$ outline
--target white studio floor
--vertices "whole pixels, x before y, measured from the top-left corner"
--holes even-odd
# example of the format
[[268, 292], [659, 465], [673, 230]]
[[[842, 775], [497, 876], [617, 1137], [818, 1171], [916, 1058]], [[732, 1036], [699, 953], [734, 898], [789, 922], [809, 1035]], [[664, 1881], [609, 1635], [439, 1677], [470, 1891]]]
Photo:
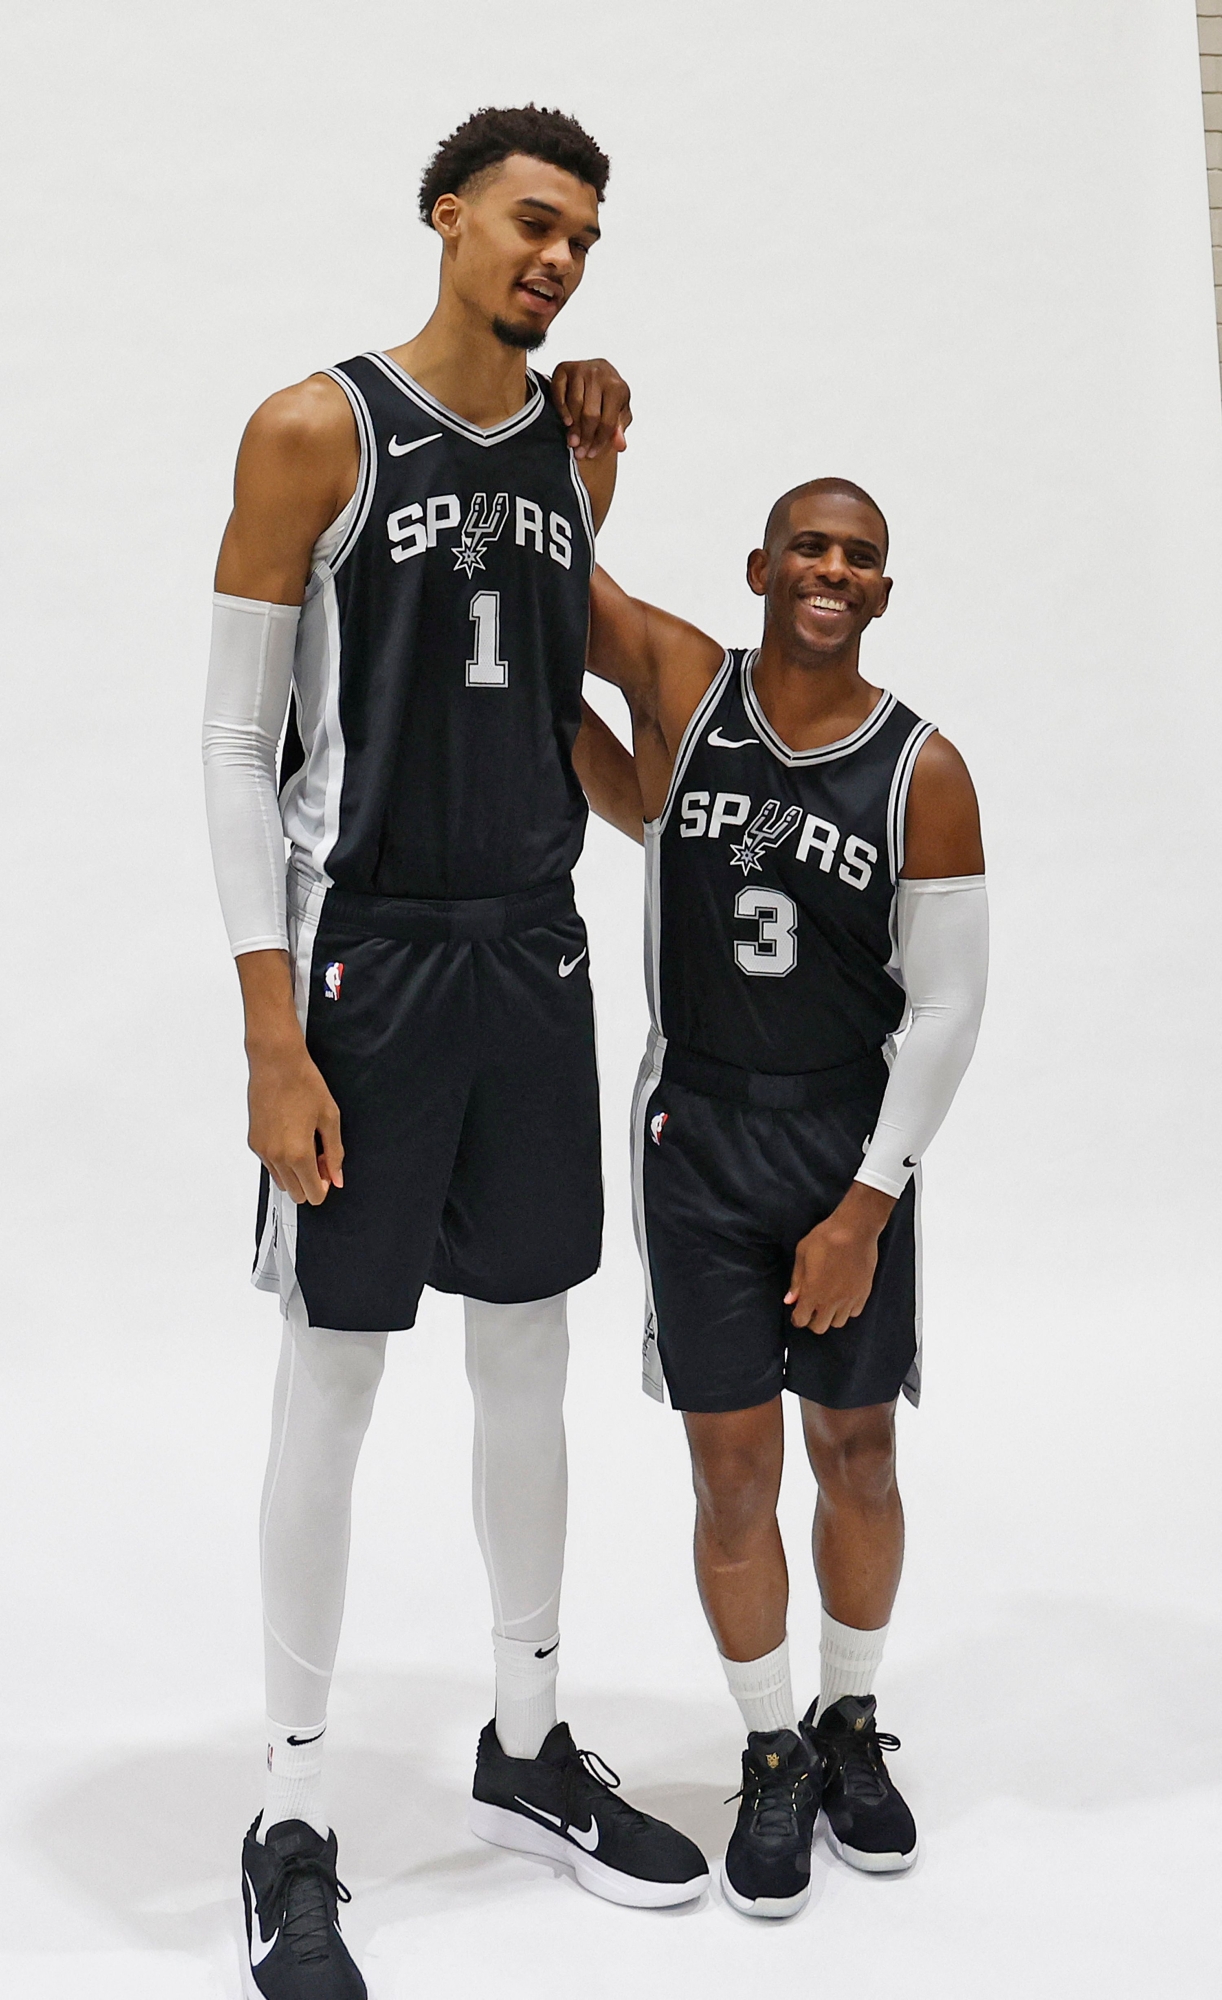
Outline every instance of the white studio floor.
[[[801, 1979], [800, 1991], [851, 1992], [866, 2000], [925, 1995], [1206, 1996], [1217, 1992], [1216, 1928], [1209, 1915], [1222, 1822], [1222, 1773], [1194, 1725], [1206, 1635], [1197, 1633], [1197, 1675], [1170, 1696], [1152, 1671], [1144, 1683], [1113, 1671], [1126, 1619], [1104, 1608], [1015, 1606], [990, 1637], [1035, 1628], [1027, 1657], [1015, 1650], [1006, 1687], [981, 1680], [970, 1646], [889, 1676], [887, 1712], [915, 1745], [894, 1760], [924, 1826], [925, 1852], [911, 1877], [890, 1881], [852, 1875], [817, 1842], [811, 1903], [800, 1919], [775, 1927], [736, 1917], [716, 1893], [680, 1913], [627, 1912], [583, 1894], [564, 1872], [480, 1846], [464, 1828], [464, 1790], [484, 1704], [478, 1686], [441, 1675], [350, 1670], [343, 1691], [331, 1797], [345, 1835], [340, 1869], [357, 1895], [346, 1927], [376, 2000], [427, 1993], [736, 1994], [777, 1976]], [[2, 1861], [3, 1990], [24, 2000], [182, 2000], [239, 1993], [236, 1836], [249, 1805], [250, 1748], [236, 1727], [225, 1735], [14, 1754], [6, 1759]], [[672, 1818], [718, 1854], [728, 1833], [735, 1736], [723, 1702], [573, 1693], [579, 1733], [613, 1752], [637, 1802]], [[1051, 1661], [1070, 1658], [1079, 1698], [1040, 1698]]]

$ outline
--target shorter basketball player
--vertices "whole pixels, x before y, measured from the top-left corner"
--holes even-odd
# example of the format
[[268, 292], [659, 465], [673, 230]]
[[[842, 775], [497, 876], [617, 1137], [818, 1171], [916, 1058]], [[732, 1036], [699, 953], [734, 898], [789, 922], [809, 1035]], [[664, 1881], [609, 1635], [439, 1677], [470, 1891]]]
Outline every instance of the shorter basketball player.
[[[905, 1870], [917, 1855], [914, 1819], [887, 1773], [872, 1693], [901, 1569], [904, 1524], [895, 1477], [895, 1408], [900, 1391], [918, 1400], [920, 1358], [918, 1163], [946, 1113], [975, 1045], [986, 980], [987, 915], [978, 811], [968, 771], [950, 742], [859, 672], [861, 636], [888, 607], [887, 526], [874, 500], [849, 481], [820, 478], [778, 500], [746, 573], [766, 612], [760, 649], [729, 652], [683, 621], [632, 599], [596, 572], [589, 666], [627, 694], [647, 823], [647, 972], [652, 1028], [633, 1111], [636, 1218], [647, 1286], [646, 1387], [684, 1412], [697, 1498], [695, 1553], [700, 1595], [748, 1731], [739, 1817], [723, 1865], [724, 1892], [735, 1909], [765, 1918], [794, 1914], [809, 1896], [812, 1837], [820, 1805], [832, 1849], [861, 1870]], [[821, 1692], [798, 1723], [785, 1640], [788, 1578], [776, 1513], [783, 1458], [782, 1388], [800, 1396], [806, 1446], [818, 1486], [812, 1547], [823, 1607]]]

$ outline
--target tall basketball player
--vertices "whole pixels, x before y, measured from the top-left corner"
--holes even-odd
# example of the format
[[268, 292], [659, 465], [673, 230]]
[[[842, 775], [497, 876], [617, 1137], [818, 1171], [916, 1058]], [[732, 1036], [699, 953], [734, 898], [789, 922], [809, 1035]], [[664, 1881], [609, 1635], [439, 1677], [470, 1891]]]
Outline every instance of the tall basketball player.
[[[778, 500], [747, 574], [766, 611], [759, 650], [730, 653], [688, 624], [630, 598], [596, 573], [589, 664], [628, 695], [646, 816], [651, 1037], [635, 1098], [633, 1126], [638, 1232], [647, 1282], [646, 1387], [684, 1412], [697, 1498], [695, 1557], [701, 1598], [747, 1728], [741, 1810], [722, 1869], [726, 1896], [739, 1911], [774, 1918], [797, 1912], [809, 1894], [811, 1843], [820, 1801], [834, 1851], [862, 1870], [904, 1870], [917, 1854], [914, 1820], [886, 1772], [872, 1694], [902, 1564], [903, 1520], [895, 1476], [894, 1410], [901, 1389], [916, 1402], [920, 1370], [917, 1184], [921, 1156], [940, 1125], [972, 1053], [986, 986], [987, 918], [977, 803], [965, 765], [947, 740], [859, 671], [861, 637], [888, 604], [887, 527], [875, 502], [850, 482], [823, 478]], [[783, 1453], [782, 1387], [800, 1396], [806, 1446], [818, 1485], [812, 1545], [823, 1607], [821, 1692], [798, 1724], [786, 1645], [787, 1568], [776, 1516]]]
[[[601, 1223], [599, 1132], [587, 942], [569, 878], [583, 840], [585, 784], [600, 811], [639, 835], [640, 802], [630, 758], [580, 704], [594, 531], [610, 501], [628, 391], [606, 363], [567, 365], [549, 388], [526, 364], [578, 284], [597, 235], [608, 160], [571, 118], [530, 108], [479, 113], [443, 144], [424, 176], [419, 207], [443, 246], [438, 306], [415, 340], [328, 369], [265, 403], [246, 431], [218, 571], [205, 738], [210, 823], [220, 894], [245, 1002], [251, 1145], [265, 1165], [255, 1276], [280, 1296], [285, 1325], [261, 1528], [268, 1713], [266, 1798], [242, 1854], [251, 1987], [269, 2000], [349, 2000], [366, 1989], [337, 1927], [336, 1843], [321, 1796], [322, 1748], [345, 1583], [352, 1480], [391, 1330], [412, 1327], [424, 1283], [465, 1297], [467, 1369], [475, 1399], [474, 1510], [493, 1600], [497, 1704], [480, 1742], [472, 1824], [486, 1839], [571, 1862], [582, 1885], [618, 1902], [663, 1906], [698, 1894], [707, 1866], [691, 1841], [624, 1804], [556, 1716], [555, 1687], [566, 1490], [562, 1403], [567, 1353], [565, 1292], [597, 1268]], [[292, 696], [278, 798], [273, 760]]]

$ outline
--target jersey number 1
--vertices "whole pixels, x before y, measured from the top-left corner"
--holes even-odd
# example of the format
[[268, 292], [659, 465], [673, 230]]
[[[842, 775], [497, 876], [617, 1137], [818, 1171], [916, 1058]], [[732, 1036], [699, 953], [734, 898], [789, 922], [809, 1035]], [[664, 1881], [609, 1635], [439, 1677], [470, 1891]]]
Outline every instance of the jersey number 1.
[[472, 596], [469, 615], [476, 628], [474, 655], [466, 664], [466, 685], [471, 686], [507, 687], [509, 683], [509, 663], [500, 658], [500, 596], [498, 591], [480, 590]]

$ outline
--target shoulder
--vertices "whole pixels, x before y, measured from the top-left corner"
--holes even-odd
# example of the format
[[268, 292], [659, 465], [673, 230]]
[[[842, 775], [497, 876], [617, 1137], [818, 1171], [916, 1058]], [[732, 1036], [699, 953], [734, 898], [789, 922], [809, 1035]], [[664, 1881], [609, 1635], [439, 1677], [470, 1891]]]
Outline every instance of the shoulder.
[[271, 395], [252, 415], [243, 437], [243, 450], [280, 459], [301, 461], [323, 459], [335, 452], [350, 448], [355, 436], [355, 424], [346, 394], [332, 378], [320, 373]]
[[923, 744], [914, 763], [905, 817], [905, 876], [935, 878], [983, 873], [984, 863], [977, 798], [968, 768], [958, 749], [936, 730]]

